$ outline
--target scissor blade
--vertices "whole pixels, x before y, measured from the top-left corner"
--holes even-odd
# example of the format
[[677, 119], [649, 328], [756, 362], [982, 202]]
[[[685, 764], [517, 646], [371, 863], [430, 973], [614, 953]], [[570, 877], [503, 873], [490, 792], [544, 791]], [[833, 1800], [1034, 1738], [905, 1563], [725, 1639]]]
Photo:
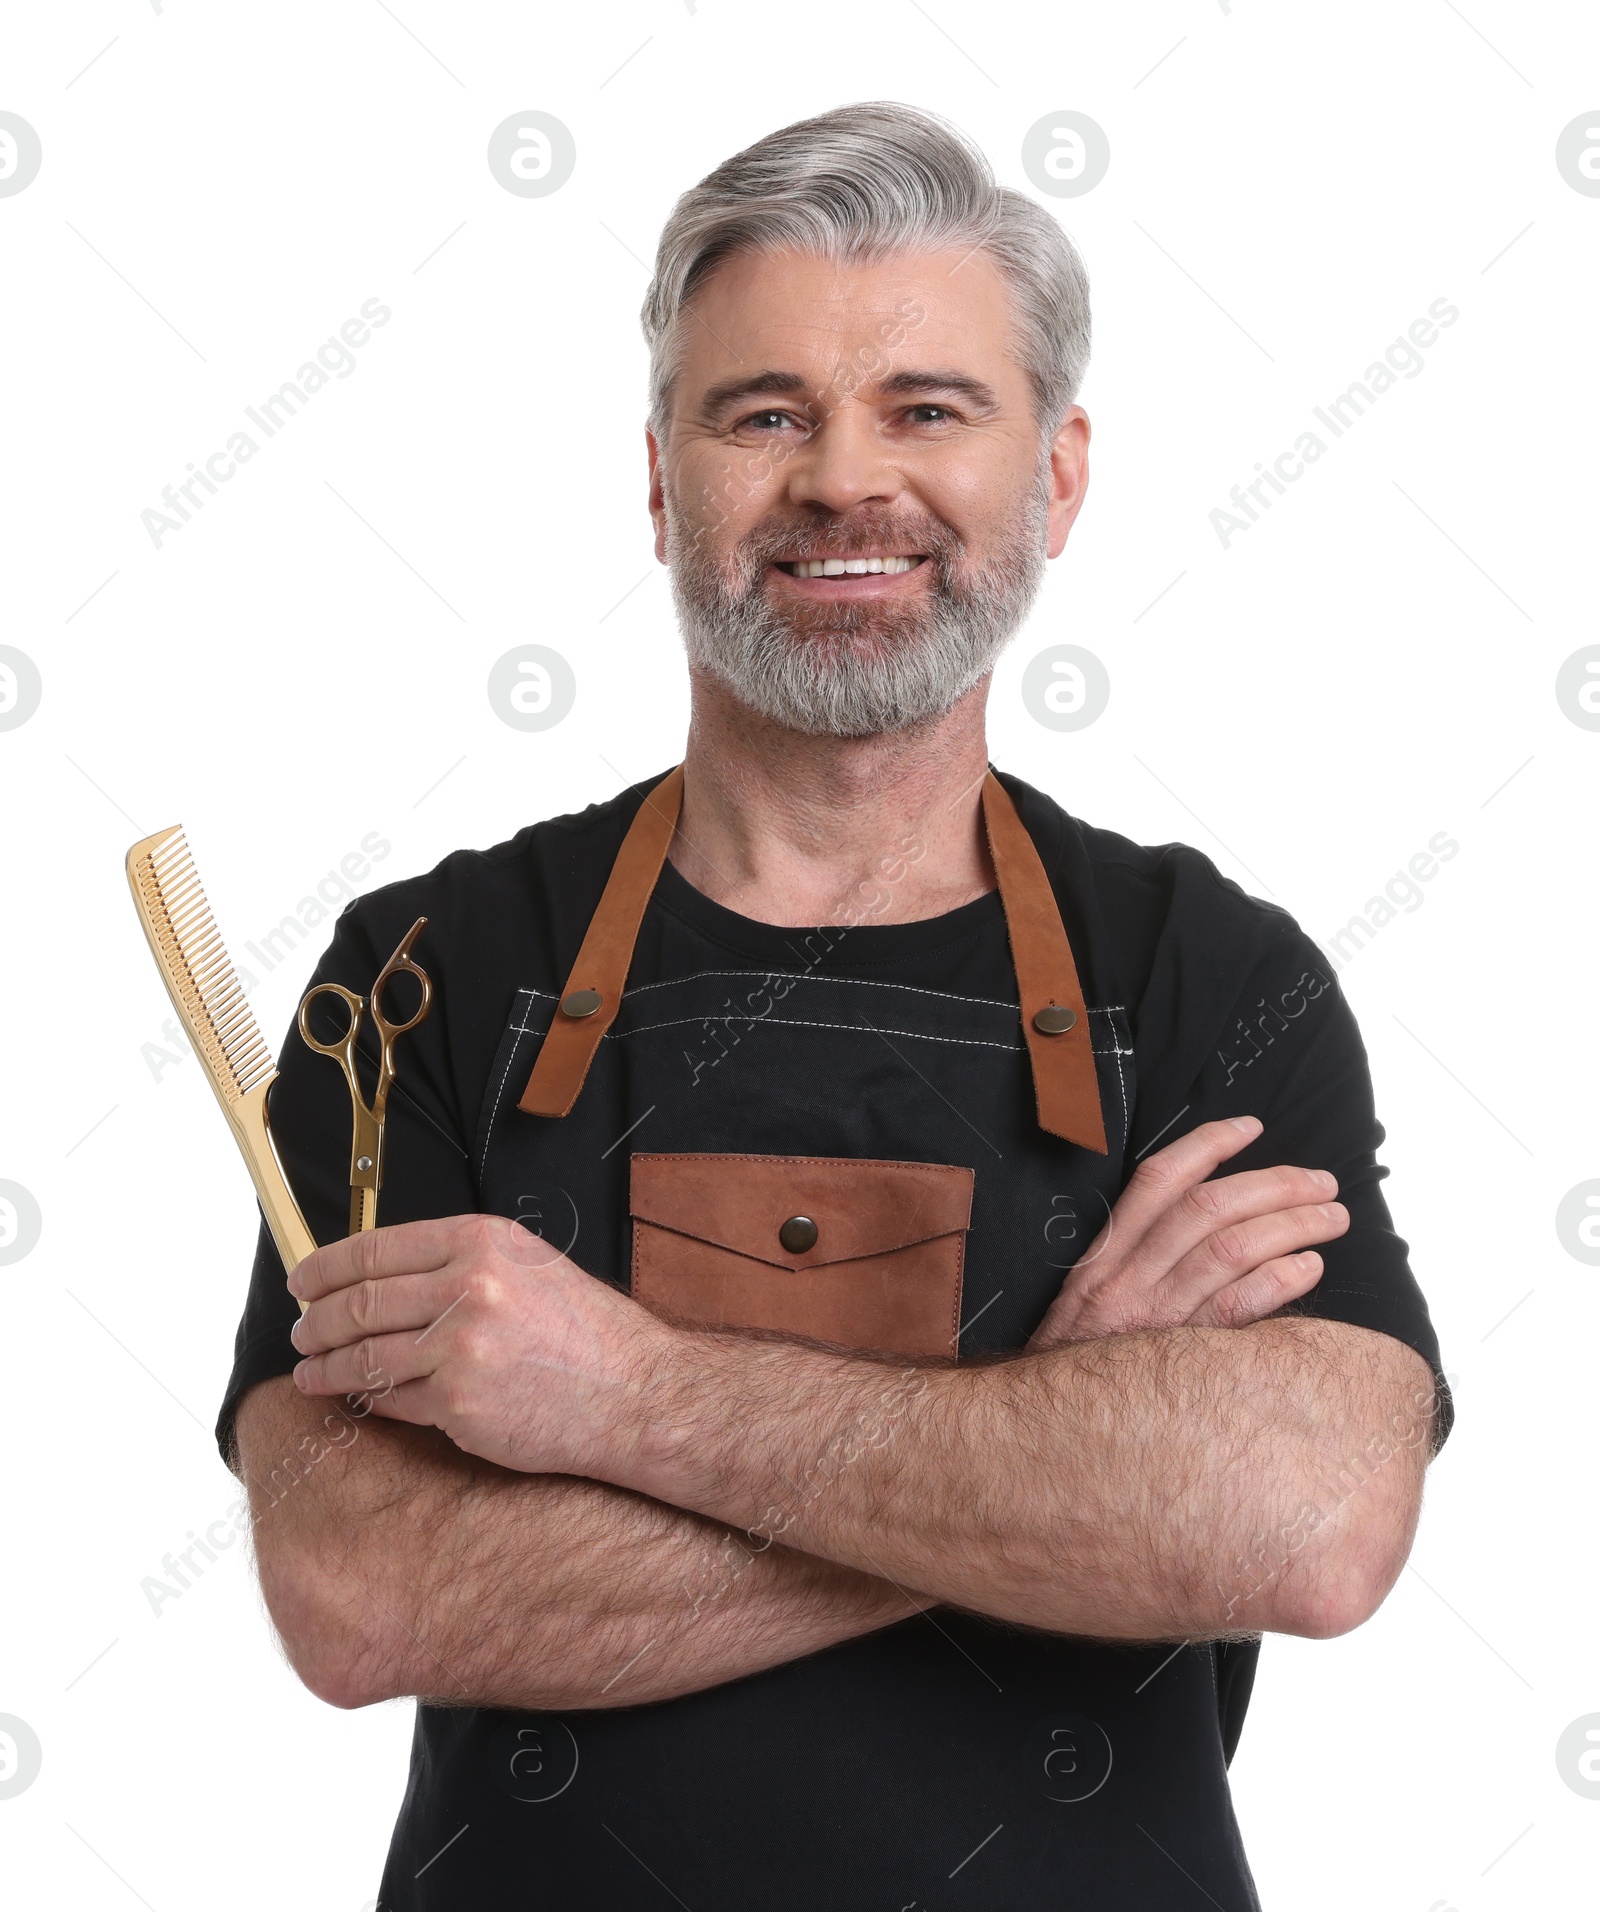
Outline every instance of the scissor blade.
[[376, 1225], [377, 1191], [369, 1187], [352, 1187], [351, 1192], [349, 1231], [352, 1235], [373, 1229]]

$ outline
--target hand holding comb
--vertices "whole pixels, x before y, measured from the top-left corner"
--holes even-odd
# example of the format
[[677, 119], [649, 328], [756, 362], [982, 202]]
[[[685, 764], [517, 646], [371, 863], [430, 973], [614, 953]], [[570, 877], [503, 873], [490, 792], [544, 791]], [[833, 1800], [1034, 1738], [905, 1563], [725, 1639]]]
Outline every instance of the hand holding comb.
[[317, 1248], [277, 1157], [267, 1118], [267, 1096], [278, 1075], [270, 1049], [262, 1038], [208, 904], [181, 828], [175, 825], [135, 844], [127, 853], [126, 869], [137, 913], [176, 1012], [222, 1108], [251, 1175], [266, 1221], [288, 1273]]

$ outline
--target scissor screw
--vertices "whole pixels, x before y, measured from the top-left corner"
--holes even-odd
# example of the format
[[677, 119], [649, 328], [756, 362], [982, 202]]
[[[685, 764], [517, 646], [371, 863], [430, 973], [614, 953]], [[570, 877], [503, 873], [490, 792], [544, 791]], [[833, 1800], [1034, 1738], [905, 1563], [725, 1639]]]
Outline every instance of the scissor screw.
[[363, 1154], [357, 1160], [357, 1169], [362, 1172], [368, 1172], [373, 1166], [372, 1158]]

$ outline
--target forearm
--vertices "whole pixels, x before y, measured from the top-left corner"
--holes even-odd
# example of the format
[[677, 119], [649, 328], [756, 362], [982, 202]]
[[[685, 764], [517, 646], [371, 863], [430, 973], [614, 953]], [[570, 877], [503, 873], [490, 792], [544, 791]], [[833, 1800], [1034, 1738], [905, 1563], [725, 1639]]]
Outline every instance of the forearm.
[[1279, 1319], [1240, 1331], [1184, 1328], [1086, 1341], [989, 1365], [900, 1369], [801, 1346], [674, 1331], [676, 1346], [643, 1389], [650, 1436], [620, 1459], [615, 1478], [673, 1504], [1004, 1620], [1113, 1639], [1193, 1638], [1272, 1629], [1320, 1636], [1359, 1623], [1393, 1583], [1411, 1540], [1431, 1424], [1432, 1380], [1415, 1353], [1385, 1335], [1308, 1319]]
[[733, 1535], [721, 1523], [594, 1481], [512, 1473], [462, 1452], [438, 1432], [369, 1416], [351, 1421], [330, 1401], [307, 1400], [288, 1379], [261, 1384], [242, 1402], [237, 1426], [264, 1597], [296, 1670], [325, 1700], [351, 1706], [412, 1693], [439, 1703], [544, 1710], [632, 1705], [713, 1686], [880, 1628], [927, 1603], [858, 1570]]

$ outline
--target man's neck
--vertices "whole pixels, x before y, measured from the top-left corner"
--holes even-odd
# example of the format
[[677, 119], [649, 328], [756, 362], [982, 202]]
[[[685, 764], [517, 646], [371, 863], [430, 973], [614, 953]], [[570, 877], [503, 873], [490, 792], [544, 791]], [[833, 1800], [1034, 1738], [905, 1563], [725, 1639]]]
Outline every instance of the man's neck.
[[984, 720], [987, 678], [942, 718], [916, 730], [855, 739], [803, 735], [760, 718], [706, 673], [695, 671], [682, 812], [669, 855], [682, 876], [718, 903], [759, 921], [788, 926], [908, 922], [942, 914], [991, 890], [995, 884], [981, 818], [981, 789], [987, 766]]

